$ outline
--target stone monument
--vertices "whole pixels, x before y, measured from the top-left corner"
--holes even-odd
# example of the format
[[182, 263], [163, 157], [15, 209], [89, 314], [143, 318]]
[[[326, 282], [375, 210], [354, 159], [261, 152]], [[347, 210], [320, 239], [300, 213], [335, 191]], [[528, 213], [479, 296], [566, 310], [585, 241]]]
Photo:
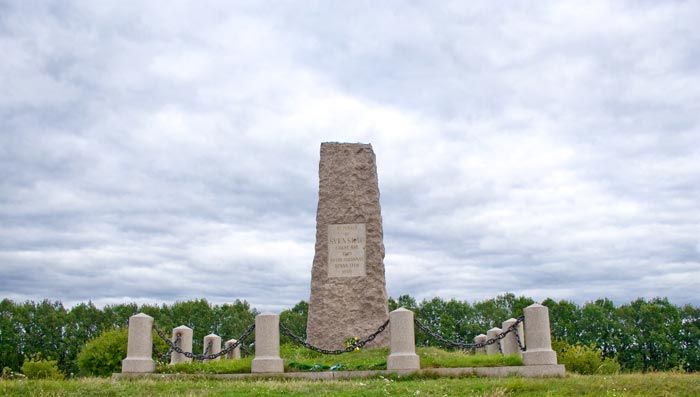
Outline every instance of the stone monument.
[[[389, 318], [385, 282], [383, 233], [375, 155], [370, 144], [348, 143], [322, 143], [320, 151], [319, 178], [319, 192], [315, 252], [312, 270], [311, 291], [307, 327], [307, 342], [322, 348], [331, 349], [345, 348], [344, 343], [347, 339], [355, 337], [363, 338], [372, 333]], [[389, 328], [376, 337], [368, 347], [389, 346]]]

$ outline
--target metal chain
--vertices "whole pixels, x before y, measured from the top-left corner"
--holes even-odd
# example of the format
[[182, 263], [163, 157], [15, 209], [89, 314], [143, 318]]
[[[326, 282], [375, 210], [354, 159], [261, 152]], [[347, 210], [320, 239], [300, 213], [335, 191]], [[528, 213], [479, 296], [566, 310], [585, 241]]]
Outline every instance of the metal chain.
[[155, 343], [152, 343], [152, 351], [156, 358], [159, 362], [163, 362], [164, 360], [163, 358], [163, 354], [161, 354]]
[[[494, 337], [490, 338], [483, 342], [475, 343], [469, 343], [462, 341], [455, 341], [447, 339], [441, 335], [431, 330], [417, 319], [415, 321], [418, 327], [424, 332], [435, 339], [444, 344], [464, 350], [473, 350], [487, 346], [497, 342], [506, 337], [507, 334], [514, 331], [521, 322], [524, 321], [524, 316], [519, 316], [511, 326]], [[519, 346], [520, 342], [518, 337]], [[500, 342], [499, 344], [499, 350], [500, 348]]]
[[376, 338], [376, 336], [383, 332], [387, 327], [389, 323], [388, 318], [383, 324], [379, 326], [377, 330], [365, 338], [356, 341], [351, 345], [344, 349], [330, 350], [317, 347], [310, 344], [300, 337], [296, 335], [288, 328], [284, 324], [280, 323], [280, 327], [282, 334], [287, 336], [296, 343], [301, 345], [308, 349], [324, 354], [336, 355], [350, 352], [358, 348], [361, 348]]
[[[255, 324], [251, 324], [237, 340], [237, 341], [219, 352], [220, 353], [208, 354], [206, 350], [204, 354], [195, 354], [191, 352], [186, 352], [176, 345], [154, 324], [153, 327], [160, 338], [166, 342], [170, 347], [174, 351], [185, 356], [185, 357], [197, 360], [212, 360], [232, 352], [237, 347], [252, 333], [255, 328]], [[208, 345], [207, 350], [210, 349]]]
[[522, 342], [519, 333], [517, 326], [511, 331], [515, 334], [517, 344], [520, 351], [524, 351], [526, 350], [525, 347]]

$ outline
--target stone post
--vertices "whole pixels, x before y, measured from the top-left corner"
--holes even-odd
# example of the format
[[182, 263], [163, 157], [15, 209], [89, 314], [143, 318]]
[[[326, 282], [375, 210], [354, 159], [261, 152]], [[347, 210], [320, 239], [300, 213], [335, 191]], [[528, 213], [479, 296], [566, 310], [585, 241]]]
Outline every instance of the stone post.
[[[178, 345], [183, 351], [188, 352], [192, 352], [192, 348], [193, 330], [185, 325], [181, 325], [181, 326], [174, 328], [172, 332], [172, 341], [175, 342], [179, 336], [180, 341], [179, 341]], [[171, 354], [171, 365], [179, 363], [188, 363], [192, 362], [192, 359], [187, 357], [184, 355], [173, 351]]]
[[[484, 334], [480, 334], [474, 337], [474, 343], [482, 343], [486, 341], [488, 337]], [[486, 354], [486, 347], [475, 348], [475, 354]]]
[[[494, 343], [486, 346], [486, 354], [489, 355], [500, 354], [501, 352], [500, 345], [500, 341], [498, 341]], [[495, 337], [503, 331], [499, 328], [495, 327], [487, 331], [487, 339], [495, 338]]]
[[252, 362], [251, 373], [282, 373], [284, 370], [283, 362], [279, 354], [279, 345], [280, 341], [279, 330], [279, 315], [272, 313], [263, 313], [256, 316], [255, 321], [255, 357]]
[[414, 316], [413, 312], [404, 308], [400, 308], [390, 312], [390, 354], [387, 361], [387, 370], [416, 370], [420, 369], [420, 361], [418, 356], [415, 351]]
[[[226, 354], [226, 358], [229, 359], [240, 359], [241, 357], [240, 349], [240, 345], [236, 347], [233, 350]], [[238, 341], [235, 339], [231, 339], [225, 342], [225, 348], [227, 349], [232, 345], [236, 343]]]
[[539, 304], [533, 304], [524, 309], [525, 323], [524, 329], [526, 344], [526, 350], [523, 354], [523, 360], [525, 365], [557, 365], [557, 360], [556, 353], [552, 350], [551, 345], [550, 324], [549, 319], [548, 308]]
[[[213, 334], [209, 334], [203, 338], [203, 354], [218, 354], [221, 350], [221, 337], [217, 335]], [[221, 358], [220, 356], [212, 360], [203, 360], [203, 362], [213, 361], [217, 361]], [[211, 344], [211, 348], [207, 353], [207, 349]]]
[[155, 363], [152, 358], [153, 346], [152, 336], [153, 318], [143, 313], [139, 313], [130, 317], [128, 327], [128, 334], [127, 357], [122, 362], [122, 373], [150, 373], [155, 371]]
[[[513, 332], [509, 332], [502, 340], [502, 354], [507, 355], [516, 354], [522, 356], [522, 352], [521, 352], [517, 342], [517, 335]], [[502, 323], [502, 328], [504, 331], [510, 328], [518, 320], [511, 318]], [[517, 333], [521, 339], [521, 344], [524, 335], [522, 321], [516, 328]]]

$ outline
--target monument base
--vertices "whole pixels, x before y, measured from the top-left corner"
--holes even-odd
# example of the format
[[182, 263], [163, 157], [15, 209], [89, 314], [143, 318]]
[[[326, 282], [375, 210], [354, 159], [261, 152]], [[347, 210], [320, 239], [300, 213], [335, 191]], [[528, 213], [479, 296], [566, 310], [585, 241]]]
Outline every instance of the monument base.
[[415, 370], [420, 369], [420, 360], [417, 354], [406, 353], [408, 354], [390, 354], [387, 360], [387, 370]]
[[282, 358], [268, 357], [255, 357], [252, 362], [251, 373], [280, 373], [284, 371], [284, 366]]
[[122, 373], [151, 373], [155, 371], [155, 363], [153, 359], [147, 358], [127, 358], [122, 361]]
[[557, 358], [556, 353], [552, 350], [536, 350], [532, 351], [526, 350], [522, 355], [524, 364], [527, 366], [534, 365], [557, 365]]

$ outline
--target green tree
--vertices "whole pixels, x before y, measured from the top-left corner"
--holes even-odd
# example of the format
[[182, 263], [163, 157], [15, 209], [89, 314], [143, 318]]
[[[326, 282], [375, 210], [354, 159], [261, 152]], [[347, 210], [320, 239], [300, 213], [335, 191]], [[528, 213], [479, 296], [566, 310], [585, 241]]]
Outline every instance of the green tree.
[[390, 297], [388, 302], [389, 312], [395, 310], [401, 307], [411, 310], [415, 312], [418, 307], [418, 305], [415, 299], [409, 295], [406, 294], [399, 296], [398, 300], [394, 300], [394, 299]]
[[60, 366], [66, 366], [65, 346], [63, 338], [64, 327], [66, 319], [66, 310], [60, 302], [52, 302], [48, 300], [44, 300], [38, 303], [30, 302], [29, 301], [19, 305], [17, 313], [21, 335], [20, 349], [21, 353], [24, 357], [34, 356], [38, 354], [49, 360], [57, 360]]
[[524, 308], [535, 302], [531, 299], [523, 296], [517, 297], [511, 293], [500, 295], [493, 299], [488, 299], [474, 304], [474, 307], [478, 321], [477, 321], [480, 326], [487, 329], [495, 327], [501, 328], [502, 322], [510, 318], [515, 318], [521, 316]]
[[65, 351], [64, 359], [60, 364], [60, 369], [66, 373], [78, 373], [78, 368], [75, 359], [83, 345], [88, 341], [99, 335], [105, 328], [109, 328], [110, 324], [105, 324], [104, 313], [91, 302], [79, 304], [75, 306], [67, 313], [66, 322], [64, 329]]
[[648, 302], [641, 298], [620, 307], [617, 311], [622, 323], [622, 331], [620, 337], [620, 345], [618, 351], [618, 359], [625, 368], [640, 370], [665, 370], [677, 367], [681, 360], [679, 337], [681, 327], [681, 318], [679, 309], [668, 302], [667, 298], [655, 298]]
[[115, 329], [125, 327], [128, 325], [128, 319], [133, 315], [138, 314], [138, 305], [134, 303], [123, 303], [125, 304], [109, 305], [105, 306], [102, 310], [104, 324], [106, 329]]
[[[215, 306], [213, 310], [213, 315], [215, 319], [214, 332], [218, 335], [222, 336], [224, 342], [232, 338], [237, 339], [241, 336], [250, 325], [254, 323], [257, 312], [251, 308], [248, 302], [239, 300], [235, 300], [233, 304], [224, 304], [220, 306]], [[244, 342], [247, 347], [254, 341], [254, 332]], [[242, 350], [245, 352], [245, 348]]]
[[573, 345], [579, 341], [581, 332], [580, 333], [581, 322], [580, 324], [581, 314], [581, 309], [575, 303], [564, 300], [557, 302], [548, 298], [542, 304], [548, 307], [549, 313], [552, 336]]
[[[468, 339], [474, 337], [470, 333], [473, 327], [473, 321], [475, 317], [475, 312], [471, 305], [467, 302], [452, 299], [448, 301], [436, 297], [430, 300], [423, 300], [416, 311], [417, 318], [432, 332], [440, 334], [447, 339], [456, 341]], [[431, 346], [441, 345], [438, 341], [430, 335], [419, 330], [417, 333], [417, 341], [418, 345]]]
[[580, 319], [578, 319], [579, 337], [575, 338], [576, 342], [586, 346], [593, 345], [600, 349], [604, 357], [612, 358], [616, 356], [622, 330], [622, 326], [615, 312], [616, 310], [612, 301], [608, 299], [599, 299], [594, 302], [590, 302], [584, 305], [580, 313]]
[[0, 368], [8, 367], [15, 371], [19, 371], [23, 361], [23, 356], [22, 349], [23, 343], [22, 339], [20, 318], [17, 314], [17, 307], [13, 302], [8, 299], [3, 299], [0, 303]]
[[[302, 300], [290, 309], [283, 310], [280, 315], [280, 322], [292, 331], [295, 335], [305, 339], [306, 337], [306, 331], [308, 315], [308, 303]], [[292, 341], [286, 336], [282, 336], [281, 342], [285, 343]]]
[[683, 356], [682, 358], [684, 367], [687, 371], [700, 371], [700, 308], [694, 307], [690, 305], [685, 305], [681, 310], [681, 322], [680, 345]]

